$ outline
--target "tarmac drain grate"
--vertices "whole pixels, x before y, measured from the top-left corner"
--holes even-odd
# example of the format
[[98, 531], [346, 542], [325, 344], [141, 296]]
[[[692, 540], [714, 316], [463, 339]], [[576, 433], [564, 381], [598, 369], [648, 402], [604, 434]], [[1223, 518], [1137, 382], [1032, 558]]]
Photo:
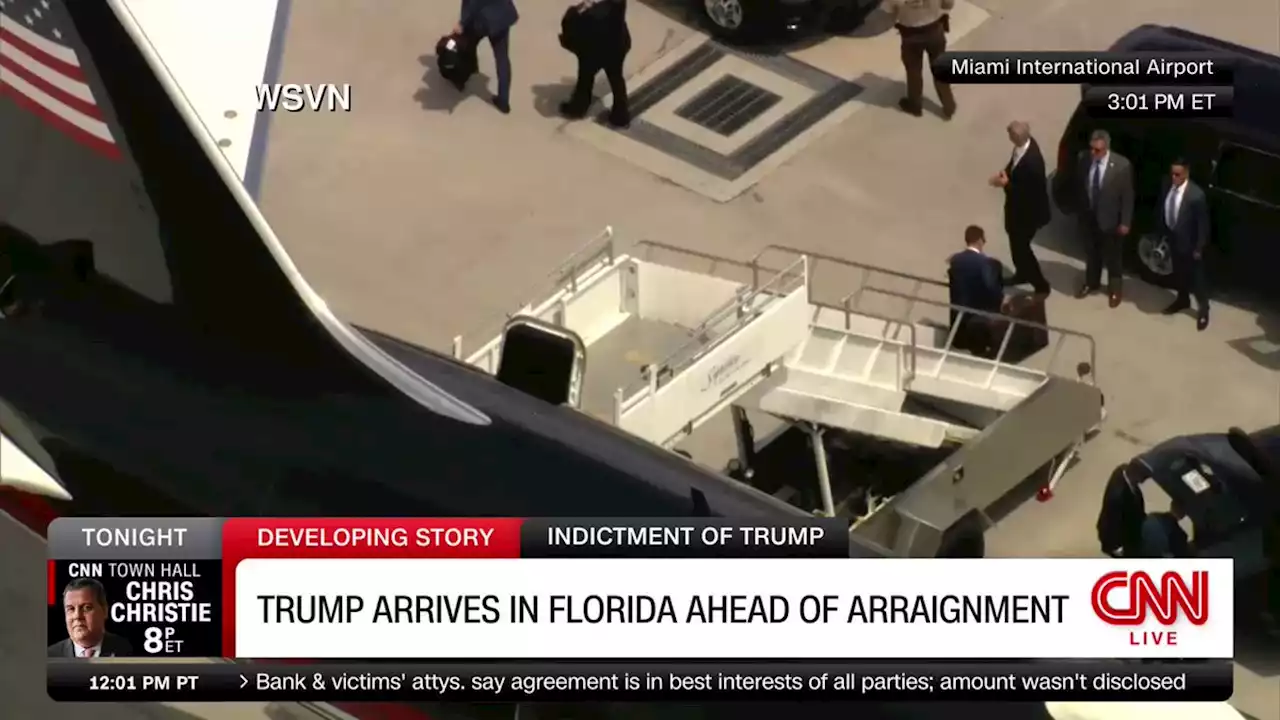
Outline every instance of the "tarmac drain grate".
[[783, 100], [781, 96], [731, 74], [725, 74], [674, 111], [676, 116], [726, 137], [730, 136], [761, 116]]

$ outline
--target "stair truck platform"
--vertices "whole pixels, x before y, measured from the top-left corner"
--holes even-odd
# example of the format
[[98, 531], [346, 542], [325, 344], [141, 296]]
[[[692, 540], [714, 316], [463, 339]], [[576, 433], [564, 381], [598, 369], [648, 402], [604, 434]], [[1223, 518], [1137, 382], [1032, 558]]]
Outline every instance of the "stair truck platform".
[[[572, 405], [635, 436], [672, 450], [713, 423], [732, 423], [739, 448], [726, 473], [726, 482], [747, 482], [816, 514], [848, 517], [852, 542], [878, 556], [933, 557], [964, 527], [971, 537], [1006, 513], [1017, 489], [1036, 483], [1046, 498], [1104, 416], [1102, 395], [1095, 382], [1096, 348], [1091, 336], [991, 315], [990, 321], [1004, 323], [1003, 341], [994, 357], [982, 358], [956, 349], [950, 315], [981, 312], [947, 304], [947, 283], [783, 246], [770, 246], [751, 259], [737, 260], [645, 240], [620, 254], [611, 228], [565, 262], [540, 295], [508, 316], [567, 330], [579, 339], [586, 359], [569, 395]], [[460, 335], [453, 344], [455, 358], [497, 375], [503, 348], [502, 327], [496, 327], [473, 345]], [[1010, 340], [1023, 325], [1050, 334], [1049, 346], [1015, 363]], [[762, 439], [755, 438], [749, 416], [775, 419], [780, 429]]]

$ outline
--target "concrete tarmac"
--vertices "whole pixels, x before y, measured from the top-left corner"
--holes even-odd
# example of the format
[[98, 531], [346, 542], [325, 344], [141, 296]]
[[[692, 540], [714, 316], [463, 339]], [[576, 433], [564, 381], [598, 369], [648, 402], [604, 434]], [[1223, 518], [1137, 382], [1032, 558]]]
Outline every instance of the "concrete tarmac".
[[[261, 205], [299, 267], [340, 316], [445, 351], [454, 335], [472, 330], [531, 298], [526, 291], [607, 224], [625, 241], [647, 238], [745, 259], [767, 244], [783, 243], [919, 274], [942, 276], [944, 258], [960, 247], [960, 229], [972, 222], [989, 228], [992, 252], [1007, 258], [1000, 229], [1000, 196], [984, 183], [1009, 156], [1004, 127], [1012, 118], [1028, 120], [1051, 165], [1060, 133], [1079, 96], [1073, 86], [957, 86], [960, 111], [954, 121], [905, 117], [895, 109], [901, 70], [886, 72], [862, 100], [867, 105], [732, 202], [717, 204], [581, 141], [553, 111], [571, 83], [572, 60], [555, 42], [563, 3], [525, 2], [512, 39], [515, 79], [511, 116], [498, 115], [476, 81], [463, 97], [434, 78], [428, 68], [435, 40], [454, 24], [455, 3], [407, 0], [295, 2], [280, 81], [352, 83], [354, 108], [350, 114], [281, 114], [272, 118]], [[1050, 322], [1095, 336], [1110, 418], [1050, 503], [1025, 505], [990, 534], [990, 554], [1029, 557], [1085, 557], [1097, 554], [1093, 528], [1102, 483], [1113, 466], [1169, 435], [1280, 423], [1280, 318], [1218, 302], [1210, 329], [1198, 334], [1191, 318], [1159, 316], [1168, 295], [1131, 279], [1123, 307], [1110, 311], [1102, 298], [1076, 302], [1067, 295], [1078, 279], [1081, 252], [1059, 221], [1039, 237], [1041, 262], [1058, 292], [1050, 302]], [[1195, 0], [975, 0], [987, 19], [957, 44], [969, 50], [1102, 50], [1128, 29], [1147, 22], [1180, 26], [1272, 52], [1280, 51], [1280, 7], [1272, 0], [1233, 0], [1212, 5]], [[0, 521], [5, 563], [0, 583], [11, 620], [0, 625], [5, 718], [40, 719], [62, 713], [43, 692], [43, 626], [25, 619], [40, 616], [44, 552], [41, 541], [18, 526]], [[1259, 720], [1280, 720], [1280, 662], [1273, 656], [1251, 657], [1242, 641], [1235, 704]], [[689, 26], [647, 4], [630, 3], [634, 46], [627, 70], [633, 75], [691, 36]], [[112, 720], [275, 717], [286, 708], [250, 707], [98, 706], [94, 716]], [[851, 68], [894, 66], [882, 47], [853, 40], [833, 41], [821, 55]], [[492, 76], [492, 58], [481, 48], [482, 72]]]
[[[555, 44], [563, 3], [524, 3], [512, 39], [515, 76], [511, 116], [499, 115], [487, 101], [494, 82], [474, 79], [464, 96], [438, 80], [429, 68], [433, 43], [452, 23], [453, 6], [390, 0], [357, 9], [341, 0], [308, 0], [292, 21], [296, 34], [284, 58], [284, 81], [351, 82], [356, 95], [350, 115], [302, 114], [274, 116], [261, 203], [303, 272], [343, 317], [447, 351], [453, 335], [470, 332], [525, 302], [542, 278], [604, 226], [612, 225], [624, 243], [646, 238], [743, 259], [774, 242], [942, 279], [945, 257], [961, 247], [961, 228], [973, 222], [988, 228], [993, 253], [1008, 259], [1001, 226], [1001, 195], [985, 183], [1011, 152], [1004, 128], [1011, 119], [1028, 120], [1051, 166], [1061, 131], [1080, 97], [1075, 86], [957, 86], [960, 113], [951, 121], [903, 116], [896, 108], [901, 72], [893, 45], [855, 37], [797, 54], [818, 57], [829, 72], [842, 62], [854, 78], [874, 66], [863, 108], [732, 202], [715, 203], [582, 141], [554, 111], [571, 83], [572, 58]], [[1068, 224], [1060, 219], [1038, 237], [1038, 252], [1056, 292], [1049, 306], [1050, 323], [1094, 335], [1099, 351], [1098, 375], [1108, 401], [1109, 421], [1048, 504], [1029, 503], [992, 532], [989, 547], [995, 555], [1043, 557], [1093, 556], [1098, 552], [1093, 529], [1102, 485], [1112, 467], [1167, 436], [1280, 423], [1280, 318], [1220, 301], [1207, 331], [1197, 334], [1192, 318], [1159, 316], [1170, 295], [1130, 279], [1125, 305], [1110, 311], [1104, 299], [1073, 300], [1083, 258]], [[1103, 50], [1128, 30], [1146, 23], [1174, 25], [1272, 52], [1280, 51], [1280, 9], [1273, 0], [1233, 0], [1228, 9], [1193, 0], [1045, 0], [973, 0], [988, 17], [955, 46], [971, 50]], [[627, 71], [635, 76], [692, 33], [670, 9], [632, 1], [630, 15], [635, 47]], [[1274, 659], [1248, 658], [1240, 666], [1236, 703], [1261, 720], [1280, 719], [1280, 680]], [[481, 47], [481, 72], [492, 77], [492, 58]]]

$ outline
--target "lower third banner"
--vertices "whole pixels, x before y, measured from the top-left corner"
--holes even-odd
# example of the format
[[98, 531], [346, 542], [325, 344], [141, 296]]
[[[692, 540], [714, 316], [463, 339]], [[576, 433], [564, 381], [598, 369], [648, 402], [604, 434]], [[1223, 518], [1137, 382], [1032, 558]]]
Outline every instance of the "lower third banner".
[[257, 664], [144, 664], [101, 661], [49, 660], [48, 693], [56, 701], [138, 702], [145, 701], [239, 702], [244, 701], [437, 701], [694, 702], [744, 700], [899, 701], [1001, 700], [1006, 701], [1226, 701], [1234, 688], [1229, 660], [1137, 662], [1072, 660], [1023, 662], [799, 662], [684, 661], [677, 663], [603, 661], [527, 662], [340, 663], [280, 666]]

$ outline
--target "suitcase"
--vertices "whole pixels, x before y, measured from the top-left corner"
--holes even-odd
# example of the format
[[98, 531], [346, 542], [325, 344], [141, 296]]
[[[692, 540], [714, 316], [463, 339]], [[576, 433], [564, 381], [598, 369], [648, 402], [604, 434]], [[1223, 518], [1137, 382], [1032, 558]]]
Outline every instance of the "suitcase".
[[458, 34], [451, 34], [440, 39], [436, 46], [436, 54], [437, 68], [440, 75], [460, 89], [464, 86], [467, 81], [478, 69], [474, 49], [470, 47], [470, 42], [465, 36]]
[[[1013, 330], [1001, 361], [1011, 363], [1020, 363], [1049, 345], [1045, 304], [1045, 297], [1041, 295], [1019, 294], [1009, 297], [1003, 312], [1006, 316], [1028, 323], [1034, 323], [1036, 327], [1023, 324], [1013, 324]], [[993, 327], [994, 335], [992, 339], [993, 346], [998, 350], [1011, 323], [1005, 322], [994, 322]]]

